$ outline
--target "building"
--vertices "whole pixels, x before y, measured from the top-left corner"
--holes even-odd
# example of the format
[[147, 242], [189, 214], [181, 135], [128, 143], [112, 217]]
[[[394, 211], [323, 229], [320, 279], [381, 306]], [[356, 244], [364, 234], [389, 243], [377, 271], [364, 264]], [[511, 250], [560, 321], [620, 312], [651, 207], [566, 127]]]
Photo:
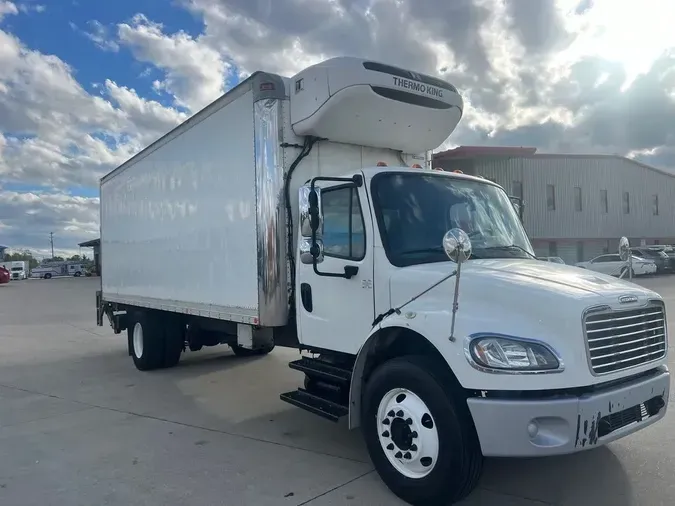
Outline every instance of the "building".
[[91, 240], [79, 244], [80, 247], [89, 247], [93, 248], [93, 259], [94, 265], [96, 272], [100, 274], [101, 270], [100, 269], [100, 238]]
[[538, 256], [560, 256], [568, 263], [587, 260], [604, 253], [617, 251], [620, 236], [628, 237], [632, 245], [675, 244], [675, 175], [624, 157], [609, 155], [582, 155], [538, 154], [535, 148], [489, 147], [462, 146], [454, 149], [434, 154], [433, 166], [449, 170], [459, 169], [468, 174], [481, 175], [501, 185], [510, 195], [521, 198], [524, 203], [524, 224]]

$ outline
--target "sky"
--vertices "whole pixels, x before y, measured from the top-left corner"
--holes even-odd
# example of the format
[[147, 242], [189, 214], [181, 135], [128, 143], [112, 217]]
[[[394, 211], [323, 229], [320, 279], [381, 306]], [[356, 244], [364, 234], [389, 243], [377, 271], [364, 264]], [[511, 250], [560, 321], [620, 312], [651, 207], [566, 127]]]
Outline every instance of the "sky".
[[466, 105], [461, 124], [439, 149], [463, 145], [535, 146], [540, 152], [620, 154], [675, 172], [675, 3], [670, 0], [642, 0], [639, 8], [630, 0], [143, 0], [107, 2], [87, 0], [0, 0], [0, 244], [16, 249], [30, 249], [40, 256], [49, 255], [49, 233], [53, 231], [56, 254], [78, 253], [77, 243], [98, 237], [98, 179], [258, 69], [290, 76], [321, 59], [345, 55], [369, 58], [435, 75], [457, 86]]

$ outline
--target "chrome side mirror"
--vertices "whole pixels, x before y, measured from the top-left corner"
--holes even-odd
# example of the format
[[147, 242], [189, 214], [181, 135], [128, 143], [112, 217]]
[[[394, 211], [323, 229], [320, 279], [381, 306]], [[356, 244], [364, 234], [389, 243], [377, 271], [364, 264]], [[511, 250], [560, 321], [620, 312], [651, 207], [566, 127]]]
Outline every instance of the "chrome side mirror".
[[324, 251], [323, 242], [318, 238], [313, 248], [311, 237], [302, 237], [300, 245], [300, 262], [307, 265], [312, 265], [316, 257], [316, 263], [321, 263], [324, 259]]
[[304, 237], [311, 237], [314, 227], [316, 231], [316, 237], [321, 238], [323, 231], [323, 221], [321, 199], [321, 189], [315, 186], [313, 191], [309, 185], [304, 185], [299, 188], [299, 211], [301, 227], [301, 235]]
[[470, 257], [472, 248], [471, 241], [467, 234], [459, 228], [453, 228], [444, 235], [442, 243], [444, 250], [449, 259], [457, 264], [456, 277], [452, 310], [452, 314], [450, 340], [455, 342], [454, 330], [455, 326], [456, 314], [458, 310], [458, 302], [461, 271], [462, 264]]
[[619, 239], [619, 248], [618, 250], [621, 261], [627, 262], [627, 268], [623, 270], [620, 274], [619, 278], [623, 278], [626, 272], [630, 281], [632, 281], [633, 274], [632, 261], [633, 256], [630, 247], [629, 240], [624, 236]]
[[471, 241], [467, 234], [462, 230], [458, 228], [453, 228], [444, 235], [442, 243], [444, 250], [449, 259], [454, 262], [460, 264], [467, 260], [470, 257], [472, 248]]
[[630, 247], [628, 239], [625, 236], [620, 238], [618, 252], [621, 260], [625, 261], [629, 259], [630, 255]]

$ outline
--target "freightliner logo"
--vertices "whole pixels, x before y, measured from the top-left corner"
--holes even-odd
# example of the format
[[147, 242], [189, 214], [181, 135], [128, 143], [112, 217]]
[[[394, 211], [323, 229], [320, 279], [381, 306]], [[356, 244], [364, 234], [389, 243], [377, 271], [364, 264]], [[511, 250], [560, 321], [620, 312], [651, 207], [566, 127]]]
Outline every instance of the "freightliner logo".
[[443, 90], [439, 88], [435, 87], [422, 83], [411, 80], [405, 79], [398, 77], [393, 77], [394, 86], [415, 91], [434, 97], [443, 98]]

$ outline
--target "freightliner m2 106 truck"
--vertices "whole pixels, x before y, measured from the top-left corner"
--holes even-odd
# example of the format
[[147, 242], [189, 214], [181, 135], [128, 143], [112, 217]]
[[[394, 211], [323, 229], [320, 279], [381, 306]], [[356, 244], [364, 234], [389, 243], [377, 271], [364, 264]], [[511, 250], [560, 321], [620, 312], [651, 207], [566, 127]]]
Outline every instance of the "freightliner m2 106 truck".
[[665, 416], [669, 393], [665, 305], [660, 295], [629, 282], [574, 267], [537, 260], [512, 201], [500, 186], [477, 176], [432, 170], [429, 153], [449, 136], [462, 117], [463, 99], [452, 85], [436, 78], [373, 61], [342, 57], [311, 66], [290, 79], [259, 71], [101, 179], [101, 289], [97, 294], [98, 325], [106, 316], [116, 333], [126, 331], [129, 354], [139, 370], [173, 367], [184, 351], [225, 343], [241, 356], [269, 353], [275, 346], [293, 347], [303, 352], [289, 367], [305, 374], [304, 384], [280, 399], [332, 421], [346, 417], [350, 428], [360, 427], [376, 470], [390, 489], [409, 503], [428, 506], [453, 503], [470, 493], [480, 477], [484, 456], [529, 457], [571, 453], [594, 448], [649, 426]]

